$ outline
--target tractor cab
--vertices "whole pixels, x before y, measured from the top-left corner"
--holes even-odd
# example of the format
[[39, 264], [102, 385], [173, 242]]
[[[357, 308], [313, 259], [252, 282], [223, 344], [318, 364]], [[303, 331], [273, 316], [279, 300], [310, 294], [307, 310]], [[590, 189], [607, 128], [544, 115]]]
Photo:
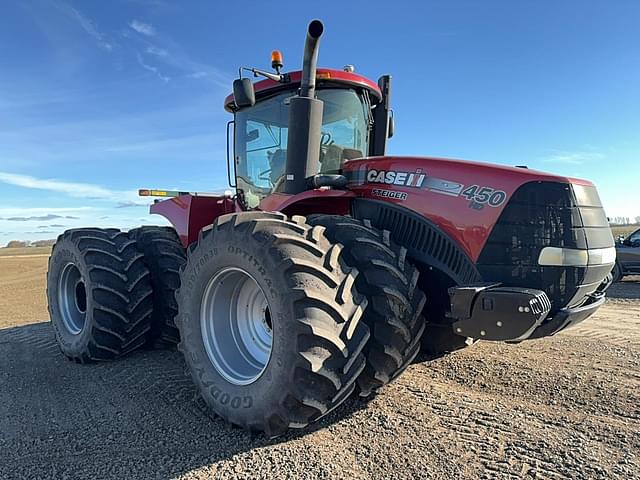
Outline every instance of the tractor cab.
[[[239, 110], [235, 115], [234, 144], [235, 149], [234, 153], [237, 189], [243, 191], [248, 208], [254, 208], [262, 198], [278, 190], [284, 180], [288, 133], [289, 105], [292, 91], [285, 91], [266, 98], [253, 106]], [[321, 129], [320, 152], [317, 164], [317, 174], [339, 174], [344, 160], [367, 156], [370, 138], [371, 120], [371, 103], [368, 96], [352, 88], [327, 88], [317, 90], [317, 96], [324, 104]]]
[[[268, 75], [268, 79], [252, 84], [247, 78], [234, 82], [234, 93], [225, 99], [225, 108], [234, 114], [232, 143], [228, 134], [228, 151], [232, 150], [233, 165], [228, 165], [230, 172], [230, 181], [248, 209], [255, 209], [263, 199], [275, 192], [286, 192], [285, 183], [287, 179], [287, 161], [292, 99], [297, 97], [301, 87], [302, 71], [284, 74], [264, 72], [256, 69], [248, 69], [256, 75]], [[318, 155], [312, 154], [304, 174], [307, 179], [320, 174], [325, 179], [339, 177], [345, 160], [385, 154], [386, 140], [393, 131], [393, 127], [389, 127], [392, 118], [388, 109], [389, 76], [382, 76], [377, 84], [353, 72], [353, 67], [349, 65], [343, 70], [318, 69], [315, 76], [316, 84], [313, 99], [320, 102], [321, 112], [319, 126]], [[307, 164], [303, 154], [294, 154], [293, 162]], [[235, 183], [232, 182], [231, 170], [235, 172]], [[273, 56], [278, 58], [279, 52], [275, 51]]]

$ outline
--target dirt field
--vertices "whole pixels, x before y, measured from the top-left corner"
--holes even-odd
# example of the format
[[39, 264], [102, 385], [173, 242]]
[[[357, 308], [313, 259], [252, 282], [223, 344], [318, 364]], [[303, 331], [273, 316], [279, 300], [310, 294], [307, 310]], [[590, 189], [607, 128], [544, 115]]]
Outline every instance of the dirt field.
[[17, 256], [34, 255], [49, 255], [51, 251], [51, 247], [24, 247], [8, 248], [2, 247], [4, 248], [0, 248], [0, 257], [10, 256], [13, 257]]
[[[49, 323], [17, 325], [46, 319], [43, 289], [47, 258], [13, 259], [0, 259], [0, 478], [395, 478], [640, 478], [640, 277], [633, 277], [611, 288], [609, 303], [584, 324], [555, 337], [516, 345], [483, 343], [443, 359], [415, 365], [368, 405], [354, 400], [312, 429], [271, 442], [232, 428], [206, 412], [196, 397], [179, 353], [143, 351], [117, 363], [82, 366], [65, 361], [57, 349]], [[6, 273], [17, 265], [20, 273], [11, 281]]]
[[[47, 268], [48, 253], [32, 255], [0, 256], [0, 329], [42, 321], [48, 318], [45, 280]], [[22, 250], [20, 249], [2, 249], [6, 250]]]
[[628, 235], [632, 233], [639, 228], [640, 228], [640, 225], [636, 224], [634, 225], [616, 226], [612, 226], [611, 228], [614, 238], [616, 238], [620, 235], [628, 236]]

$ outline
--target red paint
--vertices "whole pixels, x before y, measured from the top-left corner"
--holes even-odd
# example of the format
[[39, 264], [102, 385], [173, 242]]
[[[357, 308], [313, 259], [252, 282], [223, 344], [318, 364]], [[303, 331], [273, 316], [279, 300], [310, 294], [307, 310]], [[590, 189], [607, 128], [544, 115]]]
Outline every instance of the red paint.
[[150, 209], [150, 213], [162, 215], [172, 223], [184, 247], [197, 240], [200, 230], [204, 227], [213, 223], [216, 218], [224, 214], [236, 212], [241, 210], [234, 200], [223, 196], [214, 197], [183, 195], [154, 203]]
[[[512, 194], [523, 184], [534, 181], [543, 181], [592, 186], [592, 182], [532, 170], [477, 162], [442, 158], [385, 156], [350, 160], [345, 163], [344, 170], [353, 180], [348, 190], [316, 189], [293, 195], [275, 193], [262, 200], [258, 209], [265, 211], [280, 211], [289, 215], [307, 215], [315, 213], [350, 215], [352, 198], [361, 197], [394, 203], [414, 211], [430, 220], [437, 225], [463, 248], [473, 261], [477, 260], [491, 231]], [[165, 217], [173, 224], [185, 247], [196, 240], [201, 229], [213, 223], [220, 215], [242, 211], [239, 204], [227, 197], [205, 197], [185, 195], [152, 204], [151, 212]], [[505, 191], [505, 201], [495, 208], [486, 203], [480, 211], [469, 207], [470, 201], [462, 196], [448, 195], [428, 189], [392, 184], [369, 183], [364, 180], [369, 169], [402, 172], [414, 172], [421, 170], [426, 176], [425, 180], [434, 178], [462, 184], [462, 189], [474, 185]], [[373, 195], [374, 188], [406, 193], [406, 199], [383, 198]]]
[[350, 213], [351, 200], [357, 195], [351, 191], [343, 190], [317, 189], [307, 191], [294, 195], [275, 193], [262, 200], [258, 209], [265, 211], [280, 211], [289, 215], [306, 215], [314, 213], [322, 213], [346, 215]]
[[[413, 210], [441, 227], [446, 233], [460, 244], [473, 261], [477, 260], [488, 236], [509, 199], [518, 187], [532, 181], [545, 181], [586, 185], [593, 185], [589, 182], [532, 170], [468, 161], [438, 158], [416, 157], [398, 157], [386, 156], [352, 160], [345, 163], [344, 172], [359, 172], [355, 178], [366, 179], [366, 172], [370, 169], [390, 171], [413, 172], [419, 169], [430, 178], [435, 178], [463, 184], [463, 189], [472, 185], [478, 185], [504, 191], [507, 195], [505, 201], [498, 207], [485, 206], [480, 211], [469, 207], [469, 201], [465, 197], [448, 195], [421, 188], [373, 183], [353, 183], [348, 187], [359, 196], [393, 203]], [[371, 194], [374, 189], [379, 189], [406, 192], [407, 196], [406, 200], [383, 198]]]
[[[381, 91], [376, 83], [360, 75], [339, 70], [327, 69], [317, 68], [316, 83], [318, 87], [334, 84], [344, 86], [351, 86], [365, 88], [374, 96], [372, 102], [380, 101], [382, 97]], [[257, 96], [270, 90], [290, 90], [299, 87], [301, 76], [301, 70], [289, 73], [291, 81], [285, 84], [268, 79], [261, 80], [254, 84], [254, 89]], [[233, 94], [229, 94], [224, 101], [225, 110], [233, 112], [235, 108]], [[321, 78], [327, 74], [330, 78]]]

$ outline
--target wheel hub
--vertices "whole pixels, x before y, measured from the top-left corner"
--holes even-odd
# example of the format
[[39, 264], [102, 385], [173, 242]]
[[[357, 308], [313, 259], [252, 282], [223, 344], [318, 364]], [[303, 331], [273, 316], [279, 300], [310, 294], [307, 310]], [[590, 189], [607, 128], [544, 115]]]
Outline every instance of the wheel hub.
[[58, 281], [58, 304], [64, 327], [73, 335], [80, 334], [85, 324], [87, 305], [87, 299], [86, 288], [79, 269], [72, 263], [68, 263], [63, 268]]
[[228, 381], [237, 385], [247, 385], [257, 380], [265, 370], [271, 354], [273, 340], [271, 315], [266, 297], [262, 289], [250, 274], [238, 267], [229, 267], [219, 272], [208, 282], [202, 298], [200, 320], [202, 336], [206, 352], [214, 367]]

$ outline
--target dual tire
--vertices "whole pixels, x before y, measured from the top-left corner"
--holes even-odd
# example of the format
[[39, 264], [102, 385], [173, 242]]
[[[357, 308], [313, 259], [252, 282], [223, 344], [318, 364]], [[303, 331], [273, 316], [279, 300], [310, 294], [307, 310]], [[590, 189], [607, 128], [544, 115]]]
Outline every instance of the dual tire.
[[127, 234], [115, 229], [78, 229], [67, 231], [58, 238], [49, 260], [47, 279], [47, 293], [50, 316], [58, 343], [64, 355], [79, 363], [116, 359], [138, 348], [147, 342], [152, 310], [152, 290], [149, 272], [143, 261], [143, 257]]
[[175, 324], [175, 319], [178, 309], [175, 293], [180, 284], [180, 270], [186, 262], [186, 253], [175, 230], [171, 227], [151, 226], [143, 226], [129, 231], [128, 236], [136, 242], [137, 249], [143, 256], [143, 261], [149, 272], [149, 276], [152, 288], [152, 295], [153, 309], [150, 322], [150, 328], [147, 343], [151, 348], [175, 348], [180, 339], [179, 332]]
[[181, 334], [181, 347], [193, 378], [208, 406], [232, 424], [273, 437], [283, 434], [290, 428], [301, 428], [329, 413], [356, 389], [356, 381], [367, 363], [363, 351], [370, 335], [368, 326], [362, 319], [368, 300], [357, 291], [356, 284], [359, 272], [344, 263], [342, 246], [329, 242], [322, 227], [309, 226], [303, 217], [288, 218], [282, 214], [249, 212], [220, 217], [213, 226], [202, 231], [197, 243], [189, 252], [177, 297], [179, 308], [177, 324]]
[[411, 363], [420, 351], [420, 341], [426, 325], [422, 313], [427, 296], [418, 288], [419, 272], [406, 257], [407, 249], [390, 241], [390, 231], [374, 229], [369, 221], [336, 215], [315, 215], [308, 218], [310, 225], [323, 226], [328, 239], [344, 246], [344, 258], [346, 263], [360, 272], [356, 282], [357, 290], [366, 296], [368, 305], [363, 319], [371, 331], [371, 338], [365, 347], [366, 367], [357, 380], [358, 392], [361, 397], [369, 397], [382, 387], [396, 379]]
[[205, 229], [186, 255], [173, 230], [162, 227], [142, 227], [125, 234], [115, 230], [89, 229], [65, 232], [54, 248], [49, 270], [49, 296], [52, 321], [64, 354], [79, 362], [116, 359], [149, 341], [158, 347], [175, 344], [178, 340], [190, 371], [206, 403], [225, 420], [249, 430], [276, 437], [293, 428], [302, 428], [329, 413], [354, 392], [366, 398], [399, 376], [418, 353], [425, 322], [421, 314], [426, 298], [417, 286], [418, 271], [406, 258], [406, 250], [392, 243], [388, 232], [375, 230], [368, 222], [334, 215], [288, 218], [278, 213], [248, 212], [220, 217], [213, 226]]

